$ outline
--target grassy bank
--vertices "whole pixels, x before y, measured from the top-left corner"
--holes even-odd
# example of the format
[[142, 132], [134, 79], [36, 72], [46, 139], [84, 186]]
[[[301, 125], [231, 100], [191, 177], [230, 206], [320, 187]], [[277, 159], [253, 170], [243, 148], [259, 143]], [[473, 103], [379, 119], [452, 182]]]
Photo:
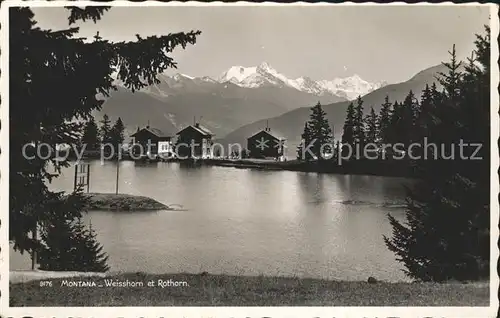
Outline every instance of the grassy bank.
[[167, 210], [173, 209], [151, 198], [141, 196], [126, 194], [100, 193], [88, 193], [84, 195], [89, 198], [89, 203], [87, 207], [88, 210], [103, 210], [126, 211], [144, 211]]
[[[254, 277], [201, 274], [174, 274], [154, 275], [138, 273], [132, 273], [104, 278], [68, 278], [67, 281], [78, 281], [93, 282], [104, 287], [76, 287], [60, 286], [65, 279], [51, 279], [52, 287], [40, 287], [40, 281], [14, 284], [10, 284], [10, 306], [17, 306], [489, 306], [489, 288], [487, 283], [473, 283], [469, 284], [451, 283], [446, 284], [428, 283], [392, 283], [378, 282], [374, 284], [362, 282], [331, 281], [315, 279], [258, 276]], [[141, 287], [105, 287], [105, 279], [124, 282], [141, 282], [145, 285]], [[175, 282], [186, 282], [188, 286], [173, 287], [163, 286], [147, 287], [147, 281], [153, 281], [157, 285], [159, 280], [167, 281], [170, 279]]]

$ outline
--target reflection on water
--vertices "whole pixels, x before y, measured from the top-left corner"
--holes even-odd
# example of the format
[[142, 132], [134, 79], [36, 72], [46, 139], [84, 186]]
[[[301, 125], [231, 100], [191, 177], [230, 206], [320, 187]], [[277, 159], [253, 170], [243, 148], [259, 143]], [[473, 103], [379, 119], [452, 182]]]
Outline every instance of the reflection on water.
[[[384, 245], [382, 236], [391, 234], [391, 228], [387, 220], [387, 212], [399, 219], [403, 217], [404, 192], [401, 186], [405, 179], [368, 176], [352, 176], [280, 171], [264, 171], [217, 167], [201, 167], [185, 166], [173, 163], [136, 164], [132, 162], [121, 162], [119, 192], [149, 196], [166, 204], [180, 204], [186, 211], [169, 211], [126, 213], [93, 211], [84, 216], [87, 222], [91, 220], [100, 241], [109, 255], [111, 271], [142, 271], [158, 273], [207, 271], [212, 273], [284, 275], [294, 275], [337, 279], [364, 280], [369, 276], [390, 280], [405, 280], [400, 265]], [[116, 163], [92, 162], [90, 192], [115, 192]], [[55, 180], [52, 186], [59, 190], [72, 189], [72, 170], [68, 170], [62, 177]], [[29, 268], [30, 262], [14, 254], [10, 262], [12, 268]]]

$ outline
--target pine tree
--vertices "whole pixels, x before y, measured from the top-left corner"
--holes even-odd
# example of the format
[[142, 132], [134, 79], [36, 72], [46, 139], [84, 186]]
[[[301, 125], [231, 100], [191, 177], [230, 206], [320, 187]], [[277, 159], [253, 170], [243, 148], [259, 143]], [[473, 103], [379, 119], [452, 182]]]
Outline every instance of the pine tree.
[[[431, 116], [433, 103], [430, 86], [427, 84], [422, 92], [421, 99], [418, 112], [416, 115], [414, 127], [413, 126], [412, 142], [418, 144], [423, 145], [425, 139], [428, 126], [432, 119]], [[413, 147], [412, 150], [412, 158], [421, 158], [424, 152], [422, 147], [417, 148]]]
[[373, 108], [374, 107], [371, 107], [370, 114], [365, 117], [366, 135], [366, 136], [365, 140], [366, 144], [372, 143], [373, 144], [377, 144], [378, 142], [378, 137], [379, 133], [378, 128], [378, 117]]
[[82, 143], [86, 148], [84, 149], [89, 150], [93, 150], [98, 149], [98, 144], [100, 143], [99, 136], [99, 131], [95, 121], [93, 117], [85, 124], [84, 131], [82, 138]]
[[388, 135], [390, 130], [391, 112], [392, 105], [389, 101], [389, 96], [386, 96], [384, 102], [381, 106], [381, 108], [378, 120], [378, 125], [379, 129], [377, 139], [383, 144], [387, 144], [388, 142]]
[[389, 143], [393, 145], [398, 144], [402, 144], [406, 148], [408, 147], [412, 139], [415, 119], [414, 115], [415, 103], [415, 99], [414, 95], [412, 91], [410, 91], [402, 103], [395, 102], [393, 106], [393, 110], [390, 122], [388, 137]]
[[341, 143], [340, 140], [337, 140], [335, 145], [334, 156], [332, 159], [337, 163], [339, 162], [339, 157], [341, 153], [342, 149]]
[[43, 243], [42, 248], [39, 249], [38, 260], [41, 270], [60, 271], [68, 270], [73, 267], [74, 261], [72, 257], [74, 254], [75, 247], [72, 240], [72, 230], [70, 224], [70, 222], [64, 219], [59, 219], [43, 228], [42, 237]]
[[418, 119], [417, 128], [422, 131], [426, 131], [428, 124], [432, 121], [431, 115], [433, 111], [433, 97], [431, 89], [427, 83], [422, 93], [420, 105], [420, 112], [418, 115]]
[[364, 149], [363, 148], [365, 144], [365, 136], [364, 121], [363, 112], [364, 114], [363, 105], [363, 101], [359, 95], [356, 102], [354, 117], [354, 143], [360, 145], [360, 149]]
[[100, 132], [101, 143], [104, 145], [105, 144], [109, 144], [113, 142], [113, 140], [111, 122], [108, 115], [104, 113], [103, 118], [100, 122], [101, 123]]
[[347, 147], [353, 147], [355, 142], [355, 111], [353, 102], [350, 102], [347, 109], [346, 117], [343, 128], [342, 141], [342, 153], [346, 152], [347, 151]]
[[304, 150], [310, 143], [312, 139], [311, 132], [309, 128], [309, 124], [307, 121], [304, 125], [304, 129], [302, 134], [301, 137], [301, 143], [300, 143], [297, 149], [297, 159], [300, 160], [310, 161], [313, 159], [310, 153], [309, 152]]
[[[422, 280], [442, 281], [451, 279], [462, 280], [473, 280], [488, 277], [489, 273], [489, 147], [489, 133], [488, 129], [490, 100], [489, 47], [490, 40], [489, 29], [486, 36], [477, 36], [476, 45], [477, 61], [470, 61], [463, 74], [459, 71], [454, 49], [450, 52], [451, 62], [445, 64], [449, 72], [441, 75], [440, 82], [444, 88], [444, 92], [439, 94], [431, 87], [434, 107], [430, 111], [431, 120], [426, 127], [426, 134], [431, 142], [449, 147], [453, 143], [458, 144], [462, 139], [464, 143], [476, 142], [483, 145], [479, 153], [483, 160], [471, 160], [455, 156], [454, 160], [444, 160], [442, 152], [431, 151], [431, 155], [438, 155], [438, 160], [420, 160], [415, 163], [420, 181], [415, 188], [408, 190], [406, 214], [406, 224], [399, 223], [394, 217], [388, 216], [394, 231], [392, 237], [384, 239], [388, 247], [406, 267], [406, 272], [410, 277]], [[476, 149], [466, 148], [465, 153], [470, 156]]]
[[449, 53], [451, 57], [450, 63], [449, 61], [442, 64], [447, 67], [448, 71], [447, 73], [439, 73], [440, 77], [438, 81], [442, 84], [445, 90], [447, 95], [450, 102], [457, 102], [460, 94], [459, 87], [460, 83], [462, 79], [462, 74], [459, 69], [463, 63], [458, 61], [457, 62], [455, 45], [453, 45], [452, 51]]
[[78, 244], [77, 252], [75, 254], [77, 261], [77, 271], [101, 272], [105, 272], [109, 270], [109, 266], [107, 264], [108, 257], [104, 251], [103, 253], [103, 248], [97, 240], [95, 231], [90, 222], [88, 230], [79, 218], [74, 224], [72, 229]]
[[418, 102], [412, 90], [410, 90], [408, 94], [405, 98], [402, 104], [402, 123], [405, 127], [405, 129], [401, 129], [401, 132], [404, 133], [402, 137], [402, 141], [407, 149], [411, 143], [415, 140], [416, 124], [417, 119], [419, 112], [419, 107]]
[[316, 105], [311, 108], [310, 119], [308, 124], [312, 145], [311, 150], [315, 157], [319, 160], [326, 159], [326, 154], [329, 153], [331, 154], [333, 150], [332, 144], [333, 140], [332, 131], [325, 113], [319, 101]]
[[394, 148], [396, 144], [401, 142], [401, 137], [400, 133], [401, 129], [404, 129], [404, 126], [402, 122], [403, 115], [402, 114], [402, 108], [401, 104], [397, 101], [395, 101], [392, 106], [392, 110], [390, 114], [388, 124], [385, 131], [385, 143], [391, 145], [391, 147], [386, 149], [387, 154], [387, 158], [392, 158], [397, 153]]
[[125, 128], [123, 123], [120, 117], [119, 117], [111, 129], [109, 133], [110, 138], [110, 142], [111, 142], [115, 150], [115, 152], [118, 152], [123, 144], [125, 138], [124, 136], [124, 132]]
[[137, 37], [136, 41], [110, 42], [97, 36], [89, 42], [77, 35], [80, 29], [71, 25], [82, 20], [98, 21], [109, 7], [92, 6], [83, 8], [65, 7], [69, 12], [70, 29], [53, 31], [40, 28], [35, 21], [33, 12], [27, 7], [15, 7], [9, 9], [9, 75], [10, 125], [15, 128], [10, 130], [9, 151], [10, 196], [9, 209], [9, 239], [13, 244], [14, 249], [21, 252], [41, 249], [41, 239], [29, 234], [39, 227], [45, 227], [55, 217], [69, 221], [81, 215], [82, 208], [81, 198], [74, 194], [61, 195], [48, 189], [47, 183], [60, 174], [60, 167], [69, 167], [69, 162], [53, 156], [45, 160], [38, 156], [27, 160], [22, 151], [24, 145], [44, 143], [54, 148], [57, 144], [74, 144], [79, 142], [82, 122], [89, 120], [93, 111], [100, 110], [104, 101], [98, 94], [108, 97], [110, 91], [116, 89], [112, 75], [116, 70], [119, 78], [132, 92], [159, 81], [155, 76], [176, 65], [170, 54], [178, 46], [185, 48], [189, 44], [194, 44], [200, 32], [176, 33], [163, 36]]
[[56, 219], [43, 230], [42, 237], [44, 243], [39, 255], [38, 260], [41, 270], [54, 271], [70, 271], [93, 272], [106, 272], [109, 268], [106, 263], [108, 259], [107, 255], [102, 251], [102, 246], [97, 242], [95, 232], [90, 225], [88, 230], [82, 222], [81, 218], [70, 221], [63, 219]]

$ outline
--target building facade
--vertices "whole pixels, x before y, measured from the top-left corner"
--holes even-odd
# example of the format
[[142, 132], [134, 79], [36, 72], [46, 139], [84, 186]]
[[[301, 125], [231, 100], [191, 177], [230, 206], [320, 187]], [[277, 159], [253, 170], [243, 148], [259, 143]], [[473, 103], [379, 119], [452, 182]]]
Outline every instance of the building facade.
[[139, 130], [131, 136], [132, 140], [129, 152], [133, 159], [141, 159], [145, 158], [154, 159], [158, 159], [158, 155], [163, 156], [167, 155], [172, 152], [172, 137], [167, 135], [159, 129], [154, 128], [147, 126]]
[[249, 154], [251, 158], [271, 158], [277, 160], [284, 160], [284, 152], [286, 145], [285, 146], [286, 139], [272, 132], [270, 128], [266, 128], [258, 132], [247, 138], [247, 149], [249, 150]]
[[209, 130], [198, 123], [194, 125], [191, 125], [183, 129], [177, 133], [177, 140], [175, 144], [175, 152], [179, 158], [184, 159], [190, 158], [201, 159], [212, 158], [212, 147], [214, 134]]

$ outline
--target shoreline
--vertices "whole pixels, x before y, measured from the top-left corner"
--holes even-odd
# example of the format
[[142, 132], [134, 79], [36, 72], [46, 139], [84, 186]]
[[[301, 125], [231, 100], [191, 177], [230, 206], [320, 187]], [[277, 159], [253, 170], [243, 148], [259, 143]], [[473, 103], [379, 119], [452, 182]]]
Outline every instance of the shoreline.
[[316, 162], [301, 162], [297, 160], [281, 161], [246, 159], [206, 159], [201, 161], [201, 164], [216, 166], [231, 167], [243, 169], [274, 170], [326, 174], [351, 175], [384, 176], [382, 177], [399, 177], [412, 178], [412, 174], [402, 171], [405, 167], [392, 161], [355, 161], [347, 162], [342, 165], [332, 164], [331, 160], [324, 163]]
[[[9, 283], [11, 306], [302, 306], [464, 306], [489, 306], [489, 281], [464, 283], [454, 282], [441, 283], [389, 282], [378, 281], [371, 283], [364, 281], [341, 281], [307, 278], [270, 276], [249, 276], [202, 273], [198, 274], [179, 273], [175, 274], [157, 274], [135, 273], [111, 274], [104, 277], [62, 277], [50, 279], [52, 288], [41, 287], [38, 280], [26, 282]], [[147, 284], [152, 281], [154, 286]]]
[[[249, 158], [243, 159], [199, 159], [195, 160], [189, 159], [168, 159], [134, 160], [124, 156], [120, 161], [128, 161], [146, 164], [150, 164], [160, 162], [172, 162], [189, 165], [198, 165], [228, 167], [240, 169], [269, 170], [267, 171], [289, 171], [324, 174], [353, 175], [358, 175], [390, 177], [415, 178], [414, 173], [409, 166], [409, 162], [402, 160], [358, 160], [346, 161], [339, 165], [336, 161], [328, 160], [324, 162], [305, 162], [292, 159], [285, 161], [276, 161], [267, 159], [253, 159]], [[81, 159], [85, 161], [95, 160], [99, 160], [100, 156], [85, 156]], [[116, 162], [116, 160], [109, 159], [104, 161]]]

